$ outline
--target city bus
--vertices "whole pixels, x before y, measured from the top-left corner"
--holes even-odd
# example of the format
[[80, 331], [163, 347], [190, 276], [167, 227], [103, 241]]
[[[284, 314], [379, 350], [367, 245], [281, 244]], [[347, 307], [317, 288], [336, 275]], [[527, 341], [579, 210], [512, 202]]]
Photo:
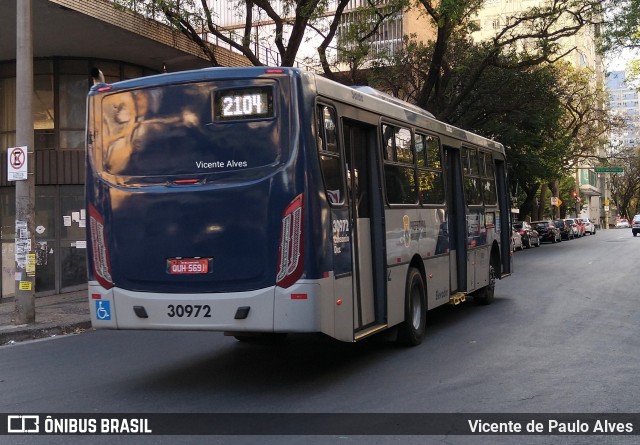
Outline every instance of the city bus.
[[355, 342], [390, 328], [402, 344], [418, 345], [425, 336], [426, 312], [445, 304], [458, 304], [470, 297], [482, 304], [492, 303], [496, 281], [512, 273], [510, 213], [504, 148], [501, 144], [441, 122], [422, 109], [368, 87], [352, 88], [295, 68], [245, 67], [241, 68], [214, 68], [150, 76], [111, 84], [97, 83], [88, 93], [86, 169], [88, 292], [94, 329], [212, 330], [244, 340], [259, 337], [279, 337], [287, 333], [322, 333], [340, 341]]

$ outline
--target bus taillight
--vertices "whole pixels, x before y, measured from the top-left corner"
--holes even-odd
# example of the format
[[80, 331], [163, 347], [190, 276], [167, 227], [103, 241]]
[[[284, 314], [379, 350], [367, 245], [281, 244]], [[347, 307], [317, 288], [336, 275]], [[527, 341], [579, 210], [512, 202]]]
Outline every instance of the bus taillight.
[[282, 220], [278, 265], [278, 272], [276, 278], [276, 284], [281, 287], [286, 288], [292, 285], [301, 277], [303, 270], [303, 196], [301, 193], [291, 202], [284, 212]]
[[104, 222], [103, 218], [94, 206], [89, 203], [89, 218], [92, 253], [94, 274], [97, 281], [106, 289], [111, 289], [114, 285], [112, 278], [109, 256], [105, 235]]

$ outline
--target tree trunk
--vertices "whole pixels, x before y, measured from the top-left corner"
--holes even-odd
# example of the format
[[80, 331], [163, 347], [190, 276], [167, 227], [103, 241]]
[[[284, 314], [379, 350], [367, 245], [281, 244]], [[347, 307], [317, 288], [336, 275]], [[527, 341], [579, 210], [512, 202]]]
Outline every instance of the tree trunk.
[[[551, 196], [554, 197], [558, 198], [559, 192], [559, 180], [557, 179], [550, 183], [549, 184], [549, 185], [551, 189]], [[560, 215], [559, 208], [559, 206], [555, 205], [551, 206], [552, 214], [552, 219], [558, 219]]]
[[524, 203], [520, 206], [519, 211], [520, 211], [519, 215], [519, 220], [526, 220], [528, 215], [529, 216], [534, 219], [537, 214], [538, 209], [538, 205], [536, 197], [540, 184], [536, 183], [529, 187], [525, 185], [522, 185], [522, 189], [526, 195]]
[[542, 184], [540, 191], [539, 205], [537, 211], [536, 217], [535, 220], [538, 221], [544, 219], [545, 201], [546, 203], [547, 196], [548, 184]]

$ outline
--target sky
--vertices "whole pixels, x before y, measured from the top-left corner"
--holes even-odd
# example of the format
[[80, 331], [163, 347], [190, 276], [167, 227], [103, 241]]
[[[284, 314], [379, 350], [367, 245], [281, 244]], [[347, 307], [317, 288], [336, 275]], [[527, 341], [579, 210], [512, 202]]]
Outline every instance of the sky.
[[624, 71], [628, 62], [636, 59], [640, 59], [640, 54], [636, 51], [626, 49], [619, 52], [617, 52], [606, 55], [604, 59], [605, 68], [607, 72], [616, 71]]

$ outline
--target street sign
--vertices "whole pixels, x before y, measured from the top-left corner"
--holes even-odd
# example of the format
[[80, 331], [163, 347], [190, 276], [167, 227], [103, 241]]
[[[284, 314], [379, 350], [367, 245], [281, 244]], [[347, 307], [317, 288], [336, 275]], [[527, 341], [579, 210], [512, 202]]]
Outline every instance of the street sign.
[[617, 173], [621, 173], [625, 170], [624, 169], [623, 167], [595, 167], [594, 170], [598, 173], [603, 173], [610, 172]]
[[563, 201], [558, 197], [551, 197], [551, 205], [554, 206], [559, 207], [562, 205]]
[[25, 180], [27, 179], [27, 146], [22, 146], [20, 147], [16, 147], [8, 148], [7, 153], [7, 168], [8, 172], [7, 179], [8, 181]]

